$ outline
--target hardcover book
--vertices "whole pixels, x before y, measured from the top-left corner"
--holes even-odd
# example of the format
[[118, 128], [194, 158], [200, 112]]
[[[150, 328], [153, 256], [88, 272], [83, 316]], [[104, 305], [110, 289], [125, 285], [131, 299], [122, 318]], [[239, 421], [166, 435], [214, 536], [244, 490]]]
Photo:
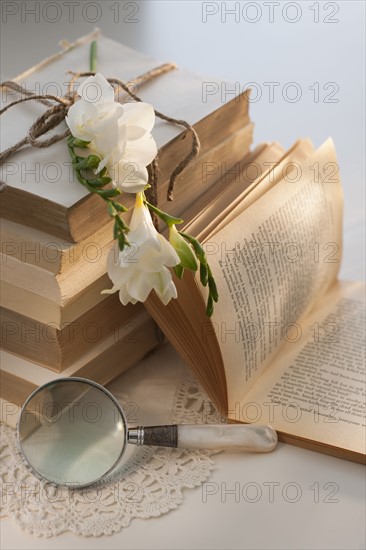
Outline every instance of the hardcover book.
[[[205, 83], [215, 84], [219, 90], [224, 81], [194, 74], [178, 67], [136, 86], [137, 78], [147, 72], [158, 67], [160, 62], [129, 48], [102, 35], [98, 35], [98, 70], [107, 76], [120, 79], [130, 84], [144, 101], [153, 105], [156, 110], [191, 124], [196, 131], [201, 142], [201, 149], [197, 162], [202, 170], [202, 163], [213, 162], [225, 163], [228, 168], [236, 162], [235, 151], [243, 155], [249, 150], [252, 128], [248, 115], [248, 92], [222, 98], [220, 93], [204, 93]], [[3, 166], [1, 179], [7, 182], [8, 188], [2, 199], [2, 217], [40, 230], [59, 237], [69, 242], [77, 242], [90, 236], [110, 219], [100, 198], [90, 193], [78, 183], [72, 169], [67, 149], [63, 141], [45, 149], [25, 148], [17, 158], [6, 161]], [[88, 70], [90, 45], [95, 36], [95, 32], [66, 47], [64, 51], [49, 58], [12, 80], [37, 93], [55, 93], [60, 96], [66, 93], [71, 71], [84, 72]], [[169, 178], [175, 167], [190, 151], [191, 143], [186, 129], [157, 118], [153, 134], [159, 150], [158, 192], [161, 206], [165, 207]], [[27, 102], [4, 114], [1, 138], [3, 151], [28, 133], [30, 126], [44, 111], [44, 106], [33, 102]], [[177, 184], [177, 200], [175, 214], [179, 216], [187, 205], [183, 200], [189, 198], [191, 202], [205, 191], [216, 174], [208, 175], [200, 186], [195, 186], [192, 179], [185, 180], [183, 173]], [[5, 104], [14, 99], [14, 95], [9, 91], [3, 94]], [[133, 206], [132, 195], [127, 198], [126, 206]], [[223, 145], [227, 137], [232, 140]]]

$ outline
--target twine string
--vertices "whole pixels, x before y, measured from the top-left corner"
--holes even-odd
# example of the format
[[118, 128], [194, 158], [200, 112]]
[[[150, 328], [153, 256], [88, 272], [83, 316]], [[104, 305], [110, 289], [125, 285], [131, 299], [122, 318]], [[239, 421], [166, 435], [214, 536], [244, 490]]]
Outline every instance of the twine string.
[[[67, 93], [63, 96], [34, 94], [15, 82], [7, 81], [0, 85], [2, 89], [6, 89], [23, 96], [13, 101], [0, 110], [0, 116], [18, 104], [30, 101], [35, 101], [49, 107], [30, 127], [27, 135], [12, 146], [0, 153], [0, 164], [2, 164], [9, 158], [26, 145], [30, 145], [36, 148], [46, 148], [66, 138], [70, 133], [70, 129], [43, 139], [39, 139], [58, 126], [65, 118], [69, 109], [76, 100], [77, 94], [74, 90], [74, 85], [79, 78], [94, 76], [94, 72], [70, 72], [72, 76], [69, 82]], [[174, 187], [177, 178], [183, 171], [198, 155], [200, 148], [200, 143], [197, 133], [191, 125], [183, 120], [173, 118], [154, 109], [156, 117], [184, 128], [190, 133], [192, 141], [191, 149], [187, 156], [180, 161], [171, 174], [167, 194], [167, 200], [171, 201], [174, 197]], [[132, 81], [126, 83], [116, 78], [106, 79], [114, 88], [116, 95], [119, 87], [137, 102], [143, 101], [131, 89], [131, 84], [141, 85], [159, 76], [176, 68], [176, 64], [166, 63], [144, 73]], [[157, 189], [158, 162], [155, 158], [148, 168], [151, 188], [147, 192], [151, 204], [157, 205], [158, 196]], [[1, 192], [6, 189], [6, 183], [0, 183]]]

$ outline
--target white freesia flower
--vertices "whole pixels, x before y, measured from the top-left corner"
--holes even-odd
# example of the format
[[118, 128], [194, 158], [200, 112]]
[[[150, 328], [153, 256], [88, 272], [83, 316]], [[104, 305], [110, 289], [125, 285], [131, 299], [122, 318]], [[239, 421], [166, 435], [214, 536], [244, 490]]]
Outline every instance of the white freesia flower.
[[169, 268], [181, 263], [179, 257], [174, 249], [166, 239], [155, 230], [148, 208], [144, 205], [142, 193], [137, 193], [136, 202], [130, 225], [130, 230], [128, 237], [131, 247], [125, 247], [123, 251], [119, 251], [117, 244], [110, 251], [107, 262], [108, 274], [113, 283], [112, 289], [102, 291], [109, 294], [119, 291], [120, 300], [124, 306], [130, 302], [134, 304], [138, 301], [144, 302], [153, 288], [165, 306], [173, 298], [177, 298], [177, 292]]
[[77, 92], [81, 99], [75, 102], [69, 109], [66, 121], [73, 136], [84, 141], [93, 141], [96, 135], [105, 133], [106, 129], [111, 129], [114, 125], [115, 129], [114, 133], [115, 135], [118, 127], [118, 119], [123, 113], [123, 106], [114, 101], [114, 89], [100, 73], [94, 76], [90, 77], [80, 85]]
[[134, 193], [141, 192], [147, 184], [148, 174], [146, 167], [150, 164], [157, 154], [157, 146], [151, 134], [155, 121], [155, 115], [153, 107], [145, 102], [129, 103], [122, 105], [114, 100], [114, 89], [100, 73], [90, 77], [79, 86], [78, 94], [81, 98], [70, 107], [66, 121], [74, 137], [90, 142], [89, 149], [102, 159], [97, 171], [101, 170], [106, 166], [114, 185], [124, 191]]

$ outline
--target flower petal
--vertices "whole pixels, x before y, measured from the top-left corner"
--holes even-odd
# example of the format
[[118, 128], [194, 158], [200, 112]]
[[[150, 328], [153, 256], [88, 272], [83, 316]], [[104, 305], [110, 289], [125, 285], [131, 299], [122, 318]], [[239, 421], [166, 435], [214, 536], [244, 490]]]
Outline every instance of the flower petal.
[[90, 103], [109, 102], [114, 102], [114, 91], [113, 87], [102, 74], [98, 73], [93, 76], [91, 76], [80, 85], [77, 92], [84, 100]]
[[136, 196], [136, 201], [130, 223], [130, 230], [133, 231], [137, 230], [141, 226], [143, 226], [145, 231], [146, 231], [145, 240], [148, 238], [154, 237], [157, 232], [153, 224], [150, 212], [148, 208], [144, 203], [144, 199], [141, 194]]
[[146, 166], [152, 162], [156, 156], [158, 151], [156, 143], [151, 134], [147, 133], [139, 140], [127, 141], [126, 145], [125, 156], [126, 160], [134, 162], [141, 166]]
[[161, 244], [161, 248], [163, 260], [164, 264], [169, 267], [172, 267], [179, 264], [180, 260], [179, 256], [173, 246], [161, 235], [157, 233], [157, 237]]
[[122, 286], [119, 292], [119, 298], [122, 304], [125, 305], [126, 305], [131, 302], [133, 304], [134, 304], [138, 301], [134, 299], [130, 296], [130, 295], [127, 288], [127, 284], [126, 284]]
[[131, 140], [131, 141], [140, 139], [146, 134], [146, 130], [138, 126], [129, 126], [123, 125], [124, 128], [126, 128], [126, 134], [127, 140]]
[[142, 128], [147, 132], [150, 132], [154, 126], [155, 122], [155, 113], [152, 105], [144, 102], [133, 103], [131, 102], [123, 105], [124, 110], [123, 123], [132, 126], [138, 126]]
[[177, 298], [177, 291], [175, 285], [173, 281], [172, 280], [170, 284], [163, 295], [159, 297], [165, 306], [166, 305], [167, 305], [172, 298], [175, 299]]
[[176, 289], [174, 284], [172, 280], [172, 276], [170, 271], [165, 267], [158, 273], [154, 274], [155, 276], [151, 280], [153, 283], [153, 287], [159, 298], [162, 300], [164, 299], [169, 301], [171, 297], [176, 297]]
[[96, 111], [95, 106], [82, 100], [79, 100], [72, 105], [69, 109], [65, 120], [73, 136], [84, 140], [89, 141], [94, 137], [91, 133], [89, 128], [85, 126], [85, 121], [96, 116]]
[[133, 162], [120, 162], [112, 165], [109, 169], [109, 174], [112, 179], [115, 186], [125, 192], [132, 193], [138, 193], [143, 191], [148, 181], [148, 174], [147, 170], [144, 166], [140, 166]]
[[129, 280], [127, 287], [128, 291], [132, 298], [138, 301], [143, 302], [146, 300], [152, 289], [151, 278], [151, 274], [147, 275], [146, 273], [142, 272], [138, 272], [135, 276]]

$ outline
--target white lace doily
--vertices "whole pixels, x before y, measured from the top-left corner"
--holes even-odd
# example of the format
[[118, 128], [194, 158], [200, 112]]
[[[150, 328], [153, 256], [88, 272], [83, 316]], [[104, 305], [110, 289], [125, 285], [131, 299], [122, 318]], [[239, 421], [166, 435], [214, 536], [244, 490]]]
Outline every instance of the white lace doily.
[[[14, 430], [7, 426], [1, 424], [1, 447], [2, 516], [11, 516], [27, 533], [48, 537], [55, 536], [67, 531], [86, 536], [110, 535], [128, 526], [133, 518], [145, 518], [158, 517], [177, 507], [183, 500], [183, 489], [196, 487], [208, 478], [214, 465], [210, 457], [215, 453], [208, 451], [130, 446], [127, 462], [113, 473], [108, 479], [89, 489], [72, 490], [53, 486], [39, 481], [28, 471], [18, 450]], [[220, 422], [219, 415], [207, 401], [195, 380], [184, 379], [176, 391], [170, 423], [203, 423], [203, 415], [210, 414], [209, 422]], [[113, 392], [119, 400], [125, 401], [124, 397]]]

